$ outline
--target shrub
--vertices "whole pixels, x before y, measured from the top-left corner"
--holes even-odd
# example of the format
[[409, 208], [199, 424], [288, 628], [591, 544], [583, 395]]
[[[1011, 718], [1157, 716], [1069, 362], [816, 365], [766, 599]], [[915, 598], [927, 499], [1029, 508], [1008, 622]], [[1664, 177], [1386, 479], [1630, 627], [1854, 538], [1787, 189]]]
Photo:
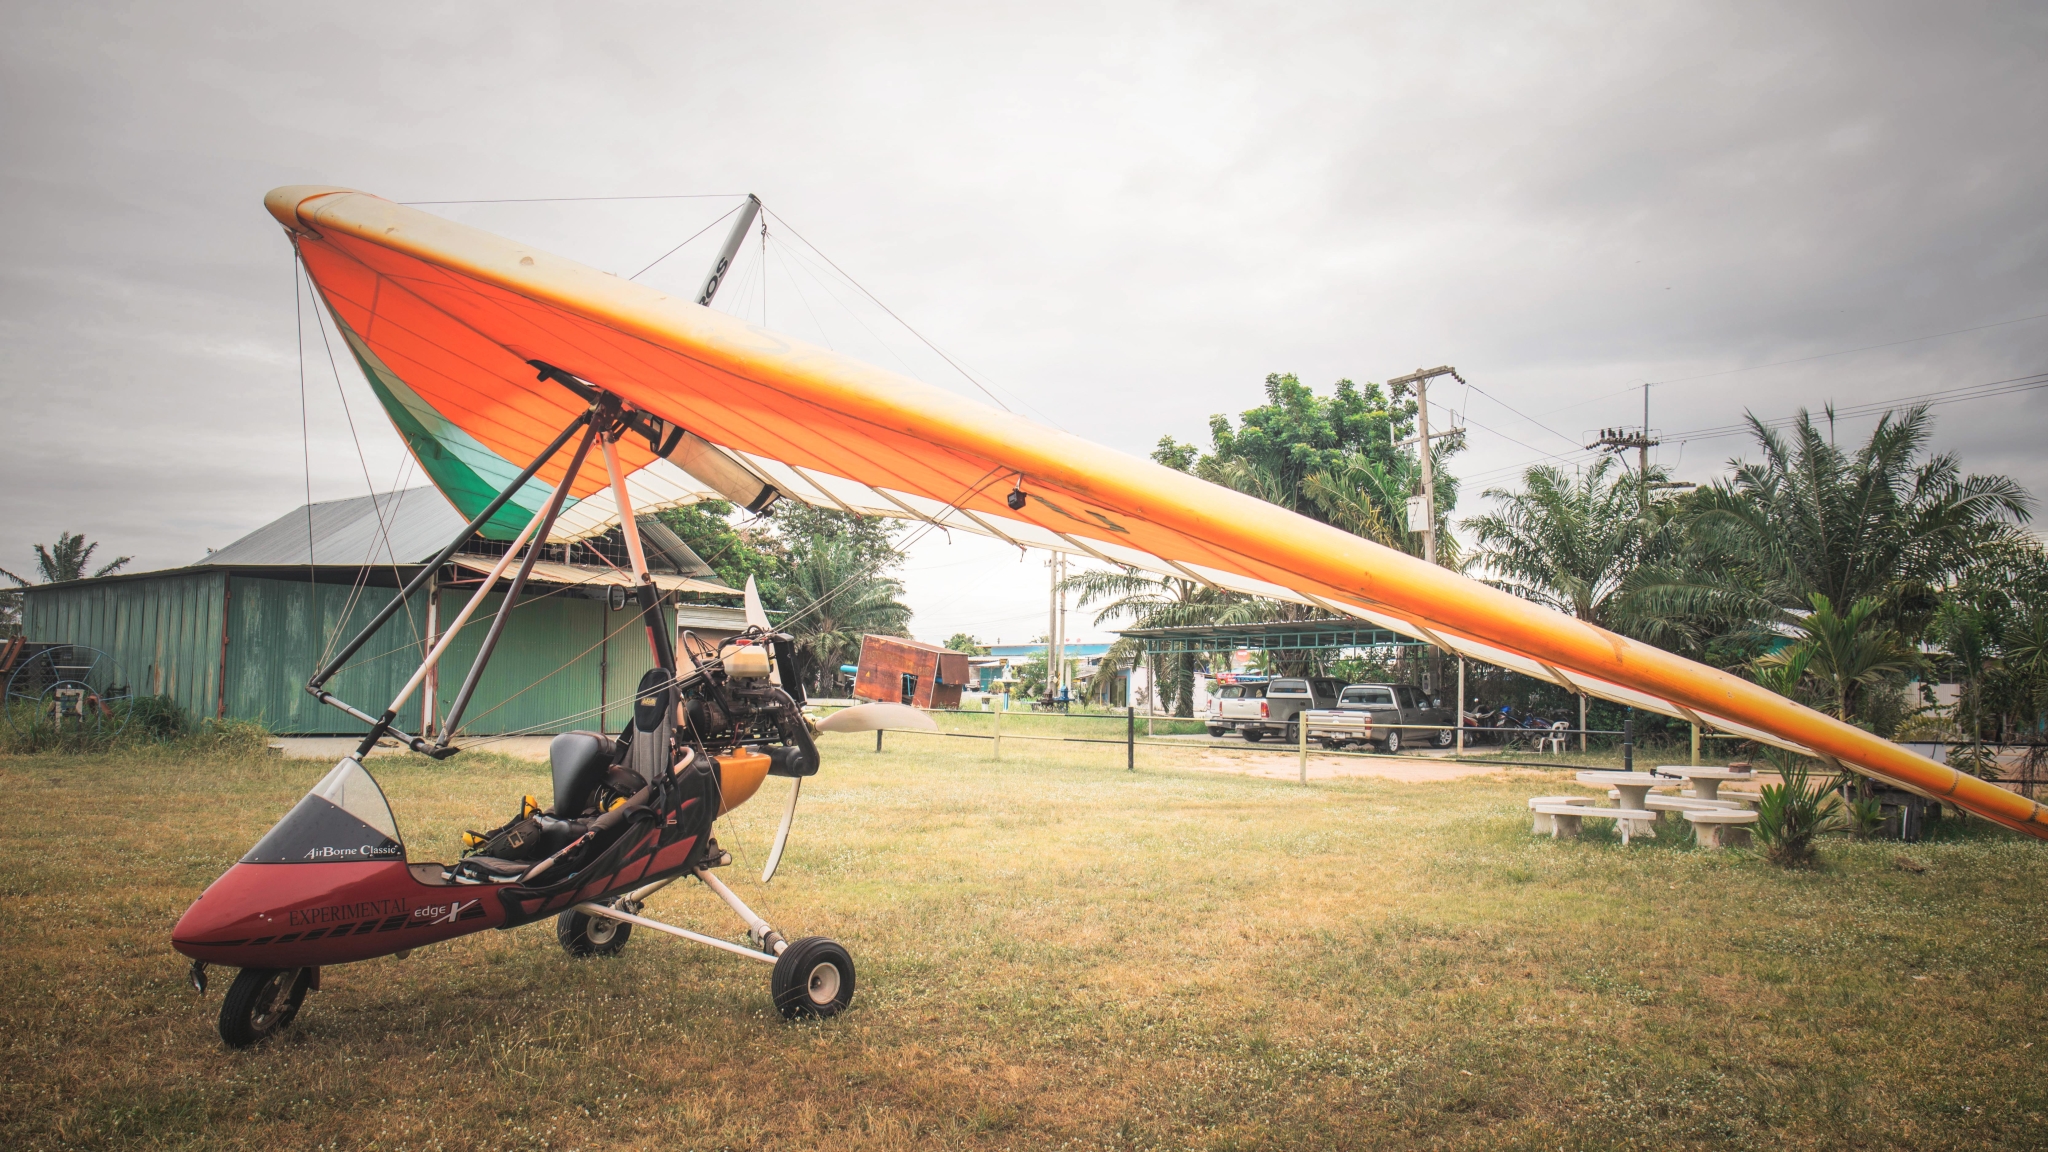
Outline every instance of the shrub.
[[1869, 839], [1875, 837], [1885, 820], [1882, 802], [1875, 798], [1850, 798], [1845, 795], [1843, 810], [1853, 833], [1858, 839]]
[[1764, 845], [1766, 860], [1787, 868], [1809, 866], [1814, 862], [1814, 840], [1820, 835], [1841, 826], [1835, 797], [1825, 783], [1811, 780], [1806, 763], [1801, 759], [1780, 767], [1782, 784], [1764, 786], [1761, 790], [1756, 829], [1757, 840]]

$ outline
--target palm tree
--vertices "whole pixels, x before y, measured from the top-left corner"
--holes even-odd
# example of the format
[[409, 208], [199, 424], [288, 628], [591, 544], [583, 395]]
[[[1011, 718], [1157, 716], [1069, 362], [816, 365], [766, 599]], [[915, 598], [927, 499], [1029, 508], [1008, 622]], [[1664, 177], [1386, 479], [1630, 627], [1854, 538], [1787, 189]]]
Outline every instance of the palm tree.
[[[1173, 576], [1151, 577], [1129, 569], [1083, 571], [1066, 578], [1061, 588], [1078, 593], [1077, 608], [1098, 607], [1094, 620], [1098, 626], [1120, 621], [1135, 629], [1247, 623], [1258, 617], [1260, 601]], [[1183, 652], [1172, 658], [1172, 669], [1163, 677], [1158, 656], [1153, 656], [1153, 682], [1168, 691], [1175, 716], [1192, 717], [1194, 653]], [[1105, 653], [1086, 690], [1089, 697], [1102, 701], [1117, 672], [1132, 663], [1141, 647], [1136, 640], [1120, 637]]]
[[862, 636], [868, 634], [907, 635], [911, 609], [899, 601], [904, 589], [900, 581], [879, 572], [872, 556], [863, 555], [857, 542], [842, 538], [815, 540], [794, 555], [785, 588], [788, 613], [783, 626], [796, 640], [815, 670], [815, 682], [821, 686], [843, 665], [857, 659]]
[[1826, 435], [1802, 409], [1787, 437], [1750, 414], [1750, 427], [1765, 459], [1737, 465], [1733, 478], [1701, 493], [1693, 517], [1702, 524], [1726, 530], [1741, 546], [1737, 564], [1753, 569], [1751, 583], [1782, 608], [1798, 609], [1818, 593], [1843, 606], [1874, 598], [1883, 617], [1904, 635], [1919, 635], [1939, 605], [1939, 590], [1961, 576], [1981, 550], [2030, 517], [2033, 498], [2014, 480], [2001, 476], [1964, 476], [1952, 452], [1923, 458], [1934, 427], [1924, 406], [1882, 416], [1866, 443], [1849, 453], [1832, 442], [1832, 410]]
[[1492, 489], [1485, 494], [1500, 503], [1496, 511], [1465, 521], [1476, 534], [1479, 547], [1475, 560], [1497, 575], [1495, 585], [1588, 622], [1609, 625], [1611, 604], [1640, 556], [1649, 527], [1640, 516], [1636, 482], [1618, 473], [1612, 456], [1572, 475], [1548, 464], [1528, 468], [1520, 491]]
[[1871, 596], [1854, 602], [1846, 613], [1838, 612], [1828, 597], [1817, 592], [1811, 596], [1809, 613], [1790, 622], [1802, 637], [1784, 649], [1758, 659], [1757, 666], [1766, 669], [1802, 666], [1822, 709], [1849, 723], [1862, 719], [1862, 705], [1870, 691], [1905, 678], [1922, 667], [1920, 655], [1883, 621], [1880, 602]]
[[[53, 547], [41, 544], [34, 545], [41, 581], [50, 583], [65, 582], [87, 578], [86, 569], [99, 544], [87, 542], [83, 535], [60, 532], [59, 542]], [[133, 557], [122, 556], [104, 565], [89, 574], [94, 578], [112, 574], [129, 563]], [[0, 574], [13, 581], [17, 587], [30, 587], [30, 582], [7, 570], [0, 568]]]

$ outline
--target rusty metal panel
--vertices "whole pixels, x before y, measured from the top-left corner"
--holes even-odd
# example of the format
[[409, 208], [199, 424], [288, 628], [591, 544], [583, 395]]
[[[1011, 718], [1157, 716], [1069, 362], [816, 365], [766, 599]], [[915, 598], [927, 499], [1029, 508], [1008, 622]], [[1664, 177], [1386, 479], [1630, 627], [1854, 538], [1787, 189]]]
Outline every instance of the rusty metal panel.
[[[855, 699], [906, 703], [921, 707], [930, 707], [930, 692], [936, 673], [936, 650], [930, 646], [902, 638], [870, 634], [863, 637], [854, 690]], [[906, 684], [905, 677], [915, 677], [914, 683]]]

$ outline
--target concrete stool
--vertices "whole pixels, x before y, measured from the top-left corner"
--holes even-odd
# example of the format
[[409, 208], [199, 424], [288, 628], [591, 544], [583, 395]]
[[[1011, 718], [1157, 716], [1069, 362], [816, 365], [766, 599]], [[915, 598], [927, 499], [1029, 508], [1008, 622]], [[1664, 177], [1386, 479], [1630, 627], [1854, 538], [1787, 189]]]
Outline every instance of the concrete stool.
[[1751, 839], [1750, 826], [1758, 820], [1758, 813], [1752, 811], [1730, 810], [1687, 810], [1682, 813], [1685, 819], [1693, 824], [1697, 841], [1701, 847], [1710, 849], [1746, 845]]

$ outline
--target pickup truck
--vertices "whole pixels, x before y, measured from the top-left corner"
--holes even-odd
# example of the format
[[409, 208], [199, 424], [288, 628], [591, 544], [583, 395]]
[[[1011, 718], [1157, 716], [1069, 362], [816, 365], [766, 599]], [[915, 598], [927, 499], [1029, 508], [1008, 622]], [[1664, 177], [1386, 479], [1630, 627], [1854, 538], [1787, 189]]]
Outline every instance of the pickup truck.
[[1401, 747], [1429, 743], [1443, 749], [1456, 742], [1451, 711], [1409, 685], [1356, 684], [1343, 687], [1334, 709], [1311, 711], [1306, 718], [1308, 738], [1328, 749], [1378, 742], [1388, 754], [1400, 752]]
[[1222, 685], [1212, 697], [1206, 723], [1211, 736], [1220, 736], [1234, 730], [1248, 742], [1257, 742], [1270, 734], [1291, 742], [1299, 739], [1294, 720], [1304, 711], [1335, 706], [1339, 683], [1331, 677], [1283, 678], [1263, 682]]

